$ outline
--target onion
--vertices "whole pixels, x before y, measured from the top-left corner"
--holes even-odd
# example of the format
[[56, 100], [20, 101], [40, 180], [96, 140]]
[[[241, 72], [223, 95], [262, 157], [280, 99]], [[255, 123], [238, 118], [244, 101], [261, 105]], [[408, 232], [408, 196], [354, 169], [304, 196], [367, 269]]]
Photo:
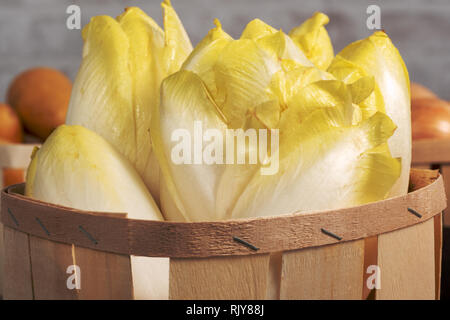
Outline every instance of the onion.
[[450, 138], [450, 104], [445, 101], [435, 98], [424, 98], [420, 99], [416, 99], [412, 105], [411, 115], [412, 117], [412, 136], [413, 140], [431, 138]]
[[434, 94], [434, 92], [427, 88], [422, 85], [415, 82], [411, 82], [411, 100], [413, 100], [425, 98], [437, 98], [436, 94]]
[[437, 96], [429, 89], [417, 83], [412, 82], [410, 86], [411, 90], [411, 99], [412, 101], [417, 99], [426, 98], [437, 98]]

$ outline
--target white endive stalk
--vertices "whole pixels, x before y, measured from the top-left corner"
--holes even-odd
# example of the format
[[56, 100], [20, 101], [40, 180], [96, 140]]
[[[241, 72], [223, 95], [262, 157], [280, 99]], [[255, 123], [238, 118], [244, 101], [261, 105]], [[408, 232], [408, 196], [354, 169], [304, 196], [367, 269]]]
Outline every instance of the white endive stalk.
[[[72, 126], [62, 125], [54, 131], [39, 150], [34, 153], [27, 173], [25, 194], [35, 199], [80, 210], [116, 213], [127, 213], [127, 218], [149, 220], [163, 220], [162, 215], [139, 175], [126, 158], [122, 155], [104, 139], [94, 132], [80, 126]], [[131, 256], [134, 293], [136, 299], [163, 299], [168, 298], [168, 271], [169, 263], [168, 258], [159, 258], [137, 257]]]
[[[391, 156], [387, 142], [397, 127], [390, 118], [377, 110], [369, 114], [370, 105], [367, 101], [376, 87], [374, 77], [364, 76], [349, 84], [314, 66], [307, 60], [299, 47], [290, 45], [287, 36], [255, 19], [248, 25], [240, 39], [234, 40], [225, 33], [218, 22], [187, 59], [181, 70], [163, 81], [161, 89], [161, 102], [154, 117], [152, 135], [165, 183], [162, 193], [161, 201], [164, 217], [169, 220], [200, 221], [273, 215], [341, 208], [384, 199], [400, 174], [400, 162]], [[228, 149], [227, 138], [230, 129], [237, 130], [266, 130], [267, 156], [249, 164], [249, 156], [261, 147], [252, 144], [249, 138], [241, 150]], [[233, 151], [245, 156], [248, 162], [240, 163], [226, 161]], [[267, 164], [277, 163], [274, 172], [267, 174]], [[213, 139], [200, 133], [212, 129], [215, 133]], [[272, 138], [278, 136], [279, 129], [279, 144], [272, 144]], [[200, 131], [195, 123], [202, 125]], [[184, 158], [184, 162], [175, 159]]]
[[162, 5], [164, 9], [164, 32], [155, 21], [138, 8], [134, 7], [127, 8], [125, 12], [116, 19], [106, 16], [93, 17], [90, 22], [83, 30], [84, 45], [83, 58], [73, 89], [66, 120], [67, 124], [84, 126], [100, 134], [131, 162], [141, 176], [157, 203], [159, 200], [159, 166], [152, 150], [150, 131], [151, 116], [159, 102], [159, 91], [162, 79], [179, 69], [184, 60], [192, 50], [190, 41], [177, 15], [167, 0]]
[[384, 32], [378, 31], [369, 37], [355, 42], [344, 48], [337, 56], [330, 67], [330, 72], [341, 78], [345, 76], [353, 79], [363, 75], [370, 75], [374, 77], [376, 85], [373, 95], [370, 97], [372, 113], [376, 111], [384, 112], [391, 118], [398, 128], [388, 143], [393, 156], [401, 158], [402, 170], [400, 178], [391, 189], [389, 196], [396, 196], [406, 194], [408, 190], [412, 148], [411, 123], [410, 83], [407, 69], [403, 60], [398, 51]]

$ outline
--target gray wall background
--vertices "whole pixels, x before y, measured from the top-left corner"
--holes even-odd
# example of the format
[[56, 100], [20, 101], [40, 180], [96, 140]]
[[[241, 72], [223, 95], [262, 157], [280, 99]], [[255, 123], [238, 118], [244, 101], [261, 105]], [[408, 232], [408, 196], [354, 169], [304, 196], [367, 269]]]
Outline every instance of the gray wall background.
[[[213, 18], [219, 18], [225, 30], [236, 38], [250, 20], [257, 17], [277, 28], [281, 28], [287, 32], [293, 27], [301, 23], [316, 11], [321, 11], [329, 15], [331, 21], [327, 27], [333, 42], [336, 53], [348, 43], [367, 36], [373, 32], [366, 28], [366, 10], [369, 4], [378, 4], [381, 9], [381, 24], [400, 51], [407, 65], [412, 80], [428, 86], [446, 100], [450, 100], [450, 0], [392, 0], [388, 1], [328, 0], [307, 1], [302, 0], [171, 0], [184, 24], [194, 45], [213, 27]], [[103, 14], [118, 16], [126, 6], [138, 5], [162, 25], [160, 0], [0, 0], [0, 101], [4, 100], [8, 85], [15, 75], [27, 68], [35, 66], [49, 66], [58, 68], [74, 79], [81, 59], [82, 40], [80, 30], [67, 30], [66, 25], [66, 7], [74, 3], [81, 7], [82, 26], [86, 24], [92, 16]]]

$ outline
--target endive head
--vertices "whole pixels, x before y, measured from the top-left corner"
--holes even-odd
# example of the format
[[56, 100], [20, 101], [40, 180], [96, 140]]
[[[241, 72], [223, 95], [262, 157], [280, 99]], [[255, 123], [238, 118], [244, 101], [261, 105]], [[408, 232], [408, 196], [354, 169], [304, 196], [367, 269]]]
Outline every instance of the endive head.
[[62, 125], [55, 130], [39, 150], [35, 150], [29, 168], [27, 172], [25, 194], [39, 200], [76, 209], [105, 212], [120, 213], [127, 213], [130, 218], [154, 220], [161, 220], [162, 216], [159, 210], [138, 174], [131, 164], [104, 139], [96, 133], [81, 126], [74, 126]]
[[339, 79], [352, 84], [364, 78], [373, 77], [375, 83], [373, 93], [361, 104], [366, 117], [378, 111], [386, 113], [399, 128], [389, 140], [389, 146], [394, 156], [402, 159], [402, 172], [400, 178], [391, 190], [390, 196], [394, 196], [406, 194], [408, 187], [411, 158], [411, 131], [410, 98], [410, 85], [408, 73], [404, 62], [399, 52], [385, 32], [378, 31], [367, 38], [352, 43], [343, 49], [335, 58], [327, 70]]
[[[278, 214], [345, 207], [383, 199], [399, 176], [401, 167], [398, 160], [392, 157], [386, 143], [397, 127], [383, 112], [375, 112], [363, 118], [361, 104], [372, 95], [375, 87], [374, 77], [368, 76], [349, 84], [314, 66], [284, 56], [287, 46], [286, 36], [256, 19], [248, 25], [240, 39], [234, 40], [223, 31], [219, 23], [194, 50], [180, 71], [165, 79], [161, 88], [161, 102], [153, 120], [153, 139], [164, 177], [164, 183], [161, 200], [164, 217], [170, 220], [198, 221]], [[267, 148], [255, 164], [224, 161], [232, 150], [250, 157], [253, 151], [260, 151], [262, 136], [258, 136], [258, 145], [252, 145], [250, 137], [244, 144], [244, 150], [228, 149], [226, 144], [227, 136], [231, 129], [237, 129], [265, 131]], [[203, 155], [212, 150], [215, 156], [220, 155], [223, 161], [201, 161]], [[261, 168], [276, 161], [280, 164], [271, 174], [265, 174]], [[187, 162], [174, 161], [174, 153], [178, 159], [189, 156]], [[201, 136], [209, 129], [214, 129], [215, 135]], [[205, 143], [201, 147], [196, 146], [195, 137]], [[189, 137], [177, 135], [180, 129]], [[202, 126], [200, 131], [197, 122]]]
[[[53, 132], [39, 150], [35, 150], [27, 173], [25, 195], [45, 202], [64, 206], [75, 209], [99, 212], [120, 213], [127, 213], [127, 217], [133, 219], [158, 220], [163, 219], [159, 209], [140, 177], [129, 161], [104, 139], [93, 131], [80, 126], [74, 126], [62, 125]], [[167, 297], [168, 287], [168, 263], [157, 258], [139, 257], [131, 256], [131, 263], [134, 297], [138, 299], [161, 299]]]
[[319, 68], [325, 71], [330, 64], [334, 56], [333, 47], [329, 35], [325, 28], [329, 21], [328, 16], [320, 12], [316, 12], [314, 15], [299, 26], [292, 29], [289, 33], [289, 35], [311, 61]]
[[152, 152], [150, 133], [151, 114], [159, 101], [159, 91], [162, 78], [178, 70], [193, 48], [177, 15], [169, 1], [164, 1], [162, 5], [164, 12], [164, 31], [159, 27], [155, 21], [138, 8], [134, 7], [127, 8], [124, 13], [115, 19], [108, 16], [94, 16], [82, 32], [84, 41], [83, 58], [74, 85], [65, 123], [72, 125], [81, 125], [98, 133], [121, 152], [134, 166], [156, 199], [159, 200], [159, 171], [157, 162]]
[[216, 25], [192, 52], [183, 65], [181, 69], [193, 71], [199, 76], [213, 98], [216, 105], [222, 114], [227, 125], [233, 128], [252, 127], [251, 123], [258, 123], [263, 127], [272, 126], [277, 117], [274, 111], [274, 118], [264, 120], [256, 115], [262, 107], [270, 105], [275, 112], [278, 108], [278, 113], [284, 108], [288, 100], [295, 90], [311, 81], [319, 79], [330, 79], [332, 76], [314, 67], [304, 54], [287, 35], [257, 19], [250, 22], [244, 30], [240, 38], [235, 40], [223, 31], [219, 21], [215, 21]]

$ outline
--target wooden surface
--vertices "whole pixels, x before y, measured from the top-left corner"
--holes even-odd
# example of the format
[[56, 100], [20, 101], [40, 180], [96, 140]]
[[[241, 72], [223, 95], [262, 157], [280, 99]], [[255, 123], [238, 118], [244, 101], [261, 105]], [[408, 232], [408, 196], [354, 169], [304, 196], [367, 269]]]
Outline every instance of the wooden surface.
[[435, 262], [434, 221], [435, 220], [431, 219], [427, 221], [411, 227], [379, 235], [378, 252], [378, 263], [381, 270], [381, 289], [376, 292], [376, 298], [380, 300], [395, 299], [435, 299], [436, 292], [435, 287]]
[[438, 301], [440, 299], [441, 285], [442, 261], [443, 237], [443, 233], [442, 214], [434, 216], [434, 244], [435, 254], [434, 252], [435, 260], [435, 292], [436, 292], [435, 296]]
[[74, 265], [73, 254], [73, 246], [42, 239], [34, 236], [30, 236], [30, 250], [34, 296], [35, 299], [42, 300], [69, 300], [77, 298], [77, 291], [67, 289], [67, 279], [70, 275], [65, 272], [69, 266]]
[[[444, 181], [445, 189], [447, 193], [447, 198], [450, 198], [450, 139], [425, 139], [413, 141], [412, 154], [412, 165], [416, 168], [427, 168], [434, 167], [439, 169], [443, 177]], [[444, 226], [450, 226], [450, 209], [448, 208], [444, 211], [443, 222]]]
[[[30, 161], [30, 156], [36, 144], [0, 144], [0, 189], [6, 186], [23, 182], [26, 169]], [[0, 297], [1, 297], [3, 278], [4, 271], [3, 270], [3, 258], [4, 254], [3, 245], [3, 226], [0, 222]]]
[[131, 271], [130, 256], [120, 255], [79, 247], [74, 247], [75, 255], [74, 264], [80, 268], [80, 286], [80, 290], [77, 290], [78, 294], [78, 299], [111, 299], [116, 300], [133, 299], [133, 281]]
[[[363, 277], [363, 281], [362, 285], [363, 285], [362, 299], [366, 300], [373, 294], [375, 298], [376, 293], [376, 289], [370, 288], [367, 283], [369, 277], [373, 276], [373, 271], [367, 273], [369, 266], [378, 266], [378, 236], [373, 236], [364, 239], [364, 260]], [[376, 280], [372, 280], [372, 283]]]
[[364, 259], [364, 240], [357, 240], [331, 245], [286, 252], [283, 253], [280, 298], [285, 299], [305, 300], [346, 299], [361, 299], [362, 295], [362, 287]]
[[246, 299], [265, 299], [267, 290], [269, 261], [269, 254], [244, 256], [228, 257], [219, 257], [203, 259], [181, 258], [173, 258], [170, 262], [170, 288], [169, 295], [170, 299], [229, 299], [233, 300]]
[[[96, 213], [83, 212], [37, 201], [12, 192], [15, 186], [2, 193], [2, 220], [4, 224], [21, 231], [51, 240], [104, 251], [129, 255], [163, 257], [199, 257], [260, 254], [292, 250], [335, 243], [340, 241], [322, 232], [326, 230], [341, 237], [343, 241], [357, 240], [409, 226], [428, 219], [441, 212], [446, 206], [442, 177], [439, 177], [435, 182], [407, 195], [356, 207], [319, 212], [291, 214], [274, 217], [245, 219], [214, 222], [185, 223], [136, 220], [109, 216], [103, 217]], [[260, 250], [254, 250], [236, 241], [235, 236], [253, 245]], [[36, 217], [46, 225], [49, 234], [45, 233], [36, 221]], [[421, 219], [409, 212], [407, 208], [411, 208], [422, 214]], [[80, 231], [80, 225], [89, 233], [91, 237]], [[12, 212], [19, 224], [18, 226], [8, 212]], [[424, 171], [423, 175], [428, 176], [434, 172]], [[411, 181], [422, 180], [412, 176]]]
[[29, 236], [23, 233], [7, 227], [4, 227], [4, 244], [6, 248], [4, 258], [4, 270], [7, 275], [4, 279], [3, 288], [3, 299], [19, 299], [23, 300], [28, 299], [34, 299], [32, 281], [30, 259], [29, 240]]
[[[450, 164], [443, 164], [445, 165], [441, 165], [441, 173], [444, 179], [444, 186], [447, 194], [447, 198], [450, 199]], [[447, 207], [444, 211], [443, 222], [444, 226], [450, 227], [450, 210], [448, 206]]]

